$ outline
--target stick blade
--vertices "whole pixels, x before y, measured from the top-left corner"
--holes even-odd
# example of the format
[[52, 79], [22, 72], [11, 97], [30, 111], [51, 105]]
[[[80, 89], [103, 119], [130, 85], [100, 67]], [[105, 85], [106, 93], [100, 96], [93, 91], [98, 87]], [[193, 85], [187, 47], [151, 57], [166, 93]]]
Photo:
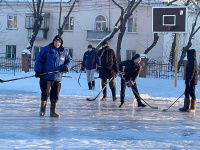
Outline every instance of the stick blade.
[[167, 109], [163, 109], [162, 111], [167, 111]]
[[86, 98], [87, 101], [94, 101], [96, 99], [94, 98]]
[[158, 109], [158, 107], [150, 107], [153, 109]]

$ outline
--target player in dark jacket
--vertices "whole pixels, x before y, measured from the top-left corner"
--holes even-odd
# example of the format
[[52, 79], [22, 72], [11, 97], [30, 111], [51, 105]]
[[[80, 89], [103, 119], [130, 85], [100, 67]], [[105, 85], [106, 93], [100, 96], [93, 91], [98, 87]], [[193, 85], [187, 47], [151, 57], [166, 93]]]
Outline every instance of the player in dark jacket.
[[[179, 108], [180, 111], [184, 111], [195, 112], [196, 110], [196, 103], [195, 88], [196, 84], [197, 86], [198, 78], [198, 67], [196, 57], [196, 51], [193, 49], [191, 49], [187, 51], [187, 56], [188, 62], [186, 68], [186, 74], [185, 87], [185, 91], [184, 106], [181, 108]], [[191, 96], [191, 107], [190, 104], [190, 97], [188, 96]], [[190, 105], [190, 110], [189, 108]]]
[[86, 68], [87, 79], [88, 83], [89, 90], [95, 89], [95, 82], [94, 75], [96, 71], [98, 65], [99, 66], [100, 66], [99, 61], [99, 56], [98, 58], [97, 54], [92, 46], [93, 45], [88, 45], [88, 51], [85, 52], [83, 58], [82, 66], [81, 67], [81, 71], [84, 71], [84, 68]]
[[[39, 53], [36, 60], [35, 65], [35, 73], [36, 71], [35, 77], [41, 78], [40, 79], [41, 99], [40, 116], [44, 116], [48, 97], [50, 96], [51, 105], [50, 112], [50, 116], [53, 117], [57, 117], [61, 116], [57, 114], [56, 111], [57, 102], [59, 98], [59, 94], [61, 86], [62, 74], [67, 72], [70, 70], [71, 66], [71, 62], [72, 60], [69, 54], [62, 46], [63, 42], [62, 38], [59, 36], [55, 36], [52, 43], [51, 43], [43, 48]], [[41, 75], [41, 74], [45, 74], [46, 75]]]
[[[105, 40], [102, 45], [103, 48], [98, 52], [98, 56], [100, 57], [101, 66], [99, 70], [99, 77], [101, 78], [102, 82], [102, 88], [104, 87], [108, 79], [111, 79], [113, 76], [113, 78], [109, 83], [110, 88], [112, 92], [113, 100], [113, 101], [117, 100], [116, 93], [116, 86], [115, 79], [116, 75], [118, 72], [118, 67], [116, 55], [114, 50], [113, 50], [109, 47], [107, 42]], [[105, 101], [106, 101], [107, 95], [107, 91], [106, 87], [103, 91], [103, 96], [102, 100]]]
[[[138, 94], [139, 95], [138, 89], [137, 88], [136, 79], [139, 74], [140, 70], [140, 64], [141, 58], [139, 54], [137, 54], [131, 59], [133, 60], [128, 60], [124, 61], [119, 64], [119, 75], [124, 77], [126, 81], [125, 83], [124, 79], [121, 79], [121, 93], [120, 91], [121, 104], [122, 105], [118, 106], [122, 108], [125, 107], [124, 102], [125, 94], [126, 84], [128, 87], [132, 87]], [[138, 103], [138, 107], [146, 107], [146, 105], [142, 103], [140, 97], [138, 96], [134, 93], [135, 97], [136, 98]]]

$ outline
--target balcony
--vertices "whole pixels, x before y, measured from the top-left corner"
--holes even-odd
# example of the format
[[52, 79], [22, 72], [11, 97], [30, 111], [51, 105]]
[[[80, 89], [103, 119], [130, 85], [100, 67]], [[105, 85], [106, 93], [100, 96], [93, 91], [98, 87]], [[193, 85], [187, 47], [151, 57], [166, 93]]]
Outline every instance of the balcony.
[[105, 31], [91, 30], [87, 30], [87, 40], [90, 41], [99, 41], [103, 39], [103, 38], [111, 33], [111, 31]]
[[[49, 13], [42, 13], [42, 15], [43, 19], [42, 24], [38, 33], [36, 37], [36, 39], [47, 39], [47, 33], [49, 29], [49, 25], [50, 19], [49, 21], [50, 15]], [[28, 13], [27, 15], [26, 13], [25, 27], [28, 31], [28, 38], [31, 38], [34, 24], [34, 18], [32, 13]]]

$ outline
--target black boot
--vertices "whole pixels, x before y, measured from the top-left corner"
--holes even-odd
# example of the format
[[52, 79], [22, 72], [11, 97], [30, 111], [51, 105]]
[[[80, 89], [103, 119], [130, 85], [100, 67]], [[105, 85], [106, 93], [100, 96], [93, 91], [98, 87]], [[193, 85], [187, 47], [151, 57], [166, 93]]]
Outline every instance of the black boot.
[[104, 97], [100, 100], [105, 101], [108, 99], [105, 97]]
[[179, 108], [179, 111], [184, 111], [185, 112], [189, 110], [190, 102], [191, 101], [187, 98], [184, 98], [184, 106], [181, 108]]
[[125, 106], [124, 102], [121, 102], [120, 106], [118, 107], [123, 108], [125, 107]]
[[191, 104], [189, 112], [194, 113], [195, 113], [196, 109], [196, 100], [193, 100], [192, 98], [191, 103]]
[[57, 102], [52, 103], [51, 101], [50, 113], [50, 117], [60, 117], [60, 115], [56, 113]]
[[141, 102], [142, 103], [138, 103], [138, 107], [146, 107], [146, 105]]
[[92, 90], [95, 90], [95, 81], [92, 81]]
[[89, 91], [90, 90], [92, 90], [92, 82], [88, 82]]
[[137, 98], [138, 106], [139, 107], [146, 107], [146, 105], [142, 103], [140, 98]]
[[47, 101], [41, 101], [40, 114], [40, 116], [44, 116], [45, 114], [46, 107]]

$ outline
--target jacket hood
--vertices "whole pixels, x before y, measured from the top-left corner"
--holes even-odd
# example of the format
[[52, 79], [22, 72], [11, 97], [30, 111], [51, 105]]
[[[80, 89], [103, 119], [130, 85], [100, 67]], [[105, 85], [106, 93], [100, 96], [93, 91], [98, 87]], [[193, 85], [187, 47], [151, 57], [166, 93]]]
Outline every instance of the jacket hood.
[[194, 49], [189, 49], [187, 52], [187, 58], [188, 60], [194, 58], [196, 58], [196, 50]]
[[57, 49], [60, 49], [62, 52], [64, 49], [62, 45], [63, 45], [63, 40], [61, 36], [57, 35], [56, 35], [53, 40], [52, 43], [49, 44], [50, 49], [51, 48], [55, 48], [54, 45], [54, 41], [57, 40], [61, 40], [61, 44], [59, 48]]

